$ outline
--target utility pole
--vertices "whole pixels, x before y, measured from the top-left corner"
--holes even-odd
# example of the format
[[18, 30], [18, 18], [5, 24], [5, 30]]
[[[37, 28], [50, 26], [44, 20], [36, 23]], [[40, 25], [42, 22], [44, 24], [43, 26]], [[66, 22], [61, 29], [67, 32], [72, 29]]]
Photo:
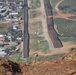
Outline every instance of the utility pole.
[[28, 58], [29, 56], [29, 39], [28, 26], [28, 0], [24, 0], [24, 33], [23, 46], [23, 58]]

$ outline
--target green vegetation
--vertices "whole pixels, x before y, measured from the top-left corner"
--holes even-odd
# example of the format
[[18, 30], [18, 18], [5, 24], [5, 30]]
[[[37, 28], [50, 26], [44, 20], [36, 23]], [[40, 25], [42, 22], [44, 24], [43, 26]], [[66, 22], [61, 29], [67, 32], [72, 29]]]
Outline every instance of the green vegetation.
[[10, 57], [9, 56], [9, 60], [16, 62], [20, 62], [22, 60], [20, 59], [22, 55], [22, 52], [18, 52], [20, 53], [17, 53], [13, 55]]
[[32, 43], [30, 46], [33, 51], [39, 51], [40, 50], [45, 53], [49, 52], [49, 48], [48, 43], [44, 38], [44, 37], [39, 36], [34, 34], [35, 35], [31, 35]]
[[40, 50], [45, 53], [49, 52], [49, 48], [48, 43], [45, 39], [43, 35], [42, 26], [42, 22], [40, 21], [36, 22], [31, 24], [31, 30], [32, 28], [31, 32], [30, 39], [32, 42], [30, 42], [30, 49], [34, 51], [39, 51]]
[[30, 11], [30, 18], [34, 18], [41, 15], [41, 12], [39, 11]]
[[41, 35], [43, 33], [42, 28], [42, 22], [40, 21], [36, 22], [35, 22], [31, 24], [32, 34], [36, 34]]
[[68, 40], [72, 41], [70, 40], [76, 41], [76, 31], [75, 33], [76, 29], [76, 21], [68, 20], [66, 20], [61, 18], [58, 18], [54, 19], [57, 25], [58, 29], [62, 36], [61, 39], [66, 41]]
[[60, 1], [62, 0], [50, 0], [52, 7], [54, 8], [56, 4]]
[[45, 56], [38, 56], [37, 61], [44, 61], [47, 60], [45, 61], [53, 60], [57, 60], [63, 57], [65, 54], [53, 54], [55, 55]]
[[68, 18], [72, 19], [76, 20], [76, 16], [72, 16]]
[[31, 0], [32, 9], [35, 9], [41, 7], [41, 5], [40, 0]]
[[10, 60], [16, 62], [22, 62], [31, 63], [36, 60], [37, 61], [46, 61], [44, 60], [48, 61], [53, 60], [57, 60], [61, 58], [65, 55], [65, 53], [61, 54], [56, 54], [47, 56], [43, 56], [39, 55], [35, 60], [35, 56], [33, 55], [32, 55], [26, 59], [24, 59], [22, 58], [21, 60], [22, 55], [21, 51], [20, 53], [12, 55], [9, 59]]
[[72, 51], [76, 50], [76, 47], [73, 47], [69, 50]]
[[[36, 58], [36, 61], [48, 61], [53, 60], [57, 60], [61, 58], [66, 54], [64, 53], [62, 54], [57, 54], [46, 56], [42, 56], [40, 55]], [[27, 60], [28, 62], [26, 63], [30, 63], [34, 61], [35, 61], [35, 58], [33, 54], [32, 56], [30, 56]]]
[[76, 0], [65, 0], [59, 5], [59, 9], [64, 13], [69, 13], [76, 14]]
[[0, 34], [4, 33], [6, 30], [7, 32], [7, 30], [10, 25], [8, 22], [7, 24], [5, 23], [6, 24], [0, 23]]
[[58, 27], [59, 32], [62, 34], [64, 35], [62, 36], [71, 37], [76, 37], [76, 31], [75, 33], [76, 29], [76, 21], [66, 20], [61, 18], [57, 18], [55, 19], [54, 19]]
[[45, 60], [56, 60], [63, 57], [65, 54], [54, 54], [56, 55], [46, 56]]
[[66, 41], [71, 41], [76, 42], [76, 37], [65, 37], [61, 36], [60, 39], [63, 41], [68, 42]]
[[53, 15], [56, 15], [57, 13], [55, 9], [56, 4], [60, 1], [62, 0], [50, 0], [51, 5], [53, 9]]

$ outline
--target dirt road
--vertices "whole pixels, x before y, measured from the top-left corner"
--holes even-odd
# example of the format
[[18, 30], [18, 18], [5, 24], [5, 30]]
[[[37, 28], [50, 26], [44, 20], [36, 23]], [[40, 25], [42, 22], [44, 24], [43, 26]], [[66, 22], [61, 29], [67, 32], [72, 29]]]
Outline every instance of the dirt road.
[[61, 0], [56, 4], [55, 9], [57, 13], [58, 14], [53, 17], [56, 18], [63, 18], [69, 20], [76, 21], [76, 20], [72, 19], [71, 19], [68, 17], [74, 16], [76, 15], [67, 13], [66, 14], [61, 12], [59, 9], [59, 5], [65, 0]]
[[55, 9], [57, 12], [58, 14], [60, 12], [61, 13], [58, 7], [59, 7], [59, 5], [65, 0], [61, 0], [56, 4]]
[[[38, 8], [37, 12], [39, 9], [42, 13], [42, 15], [32, 19], [30, 19], [30, 22], [42, 21], [43, 34], [48, 43], [49, 47], [49, 49], [50, 51], [53, 47], [54, 49], [53, 44], [49, 37], [47, 28], [46, 15], [44, 5], [44, 0], [40, 0], [41, 2], [41, 6], [42, 7]], [[32, 10], [31, 9], [31, 11], [32, 11]]]
[[46, 15], [44, 5], [44, 0], [40, 0], [41, 2], [41, 12], [43, 13], [42, 16], [43, 14], [42, 23], [43, 29], [43, 33], [45, 37], [48, 42], [49, 46], [49, 50], [51, 50], [53, 47], [54, 49], [53, 44], [50, 38], [49, 38], [47, 26]]

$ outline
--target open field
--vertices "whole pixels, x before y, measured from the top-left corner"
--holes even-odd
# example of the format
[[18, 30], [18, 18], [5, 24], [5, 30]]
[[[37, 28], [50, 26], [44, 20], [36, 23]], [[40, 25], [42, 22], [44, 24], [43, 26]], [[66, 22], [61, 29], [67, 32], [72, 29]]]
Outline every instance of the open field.
[[39, 11], [30, 11], [30, 18], [35, 18], [41, 15], [41, 12]]
[[59, 9], [64, 13], [67, 13], [76, 14], [76, 0], [65, 0], [59, 5]]
[[47, 53], [49, 52], [49, 48], [48, 43], [43, 37], [41, 37], [34, 35], [36, 36], [32, 37], [32, 42], [30, 46], [31, 46], [31, 50], [33, 51], [37, 51], [41, 50], [42, 52]]
[[43, 34], [42, 27], [42, 22], [40, 21], [36, 21], [38, 22], [30, 23], [30, 27], [31, 29], [30, 34], [36, 34], [40, 35]]
[[41, 5], [40, 0], [32, 0], [30, 1], [31, 7], [31, 9], [36, 9], [40, 7]]
[[62, 34], [64, 35], [62, 36], [64, 36], [73, 37], [71, 36], [76, 37], [76, 31], [75, 33], [76, 27], [76, 21], [67, 20], [65, 19], [58, 18], [54, 19], [58, 27], [59, 32]]
[[76, 21], [73, 21], [60, 18], [55, 18], [57, 19], [54, 19], [57, 25], [57, 27], [59, 31], [59, 32], [62, 36], [63, 39], [65, 36], [65, 39], [70, 40], [68, 41], [73, 40], [75, 41], [76, 39], [73, 38], [76, 38], [76, 31], [75, 33], [76, 29]]
[[[9, 60], [13, 61], [14, 62], [25, 62], [30, 63], [34, 61], [35, 61], [35, 59], [34, 55], [32, 55], [28, 58], [26, 59], [28, 60], [23, 60], [21, 51], [20, 53], [15, 54], [10, 57]], [[61, 58], [66, 55], [65, 54], [65, 53], [61, 54], [56, 54], [47, 56], [43, 56], [39, 55], [36, 59], [36, 61], [45, 61], [48, 60], [46, 61], [52, 60], [56, 60]]]
[[[48, 61], [53, 60], [57, 60], [63, 57], [65, 54], [55, 54], [53, 55], [45, 56], [41, 56], [39, 55], [36, 59], [36, 61]], [[35, 60], [35, 59], [34, 55], [32, 55], [27, 59], [28, 63], [34, 62]]]
[[72, 19], [76, 20], [76, 16], [72, 16], [68, 18]]
[[42, 22], [40, 21], [36, 22], [35, 22], [31, 24], [30, 25], [31, 30], [30, 33], [30, 48], [32, 51], [36, 51], [40, 50], [45, 53], [47, 53], [49, 49], [49, 47], [48, 43], [45, 39], [43, 35], [42, 26]]
[[18, 52], [20, 53], [17, 53], [13, 55], [10, 57], [9, 56], [9, 60], [16, 62], [19, 62], [22, 56], [22, 52]]
[[53, 8], [54, 9], [56, 5], [60, 0], [50, 0], [50, 2]]

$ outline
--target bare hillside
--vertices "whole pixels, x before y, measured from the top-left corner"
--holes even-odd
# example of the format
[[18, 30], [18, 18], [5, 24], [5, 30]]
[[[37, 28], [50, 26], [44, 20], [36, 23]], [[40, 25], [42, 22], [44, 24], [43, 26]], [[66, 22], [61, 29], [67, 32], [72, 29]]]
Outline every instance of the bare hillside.
[[0, 58], [0, 75], [76, 75], [76, 51], [73, 51], [71, 52], [61, 59], [60, 60], [50, 61], [43, 61], [30, 64], [26, 65], [25, 63], [15, 63], [10, 61], [5, 58]]

